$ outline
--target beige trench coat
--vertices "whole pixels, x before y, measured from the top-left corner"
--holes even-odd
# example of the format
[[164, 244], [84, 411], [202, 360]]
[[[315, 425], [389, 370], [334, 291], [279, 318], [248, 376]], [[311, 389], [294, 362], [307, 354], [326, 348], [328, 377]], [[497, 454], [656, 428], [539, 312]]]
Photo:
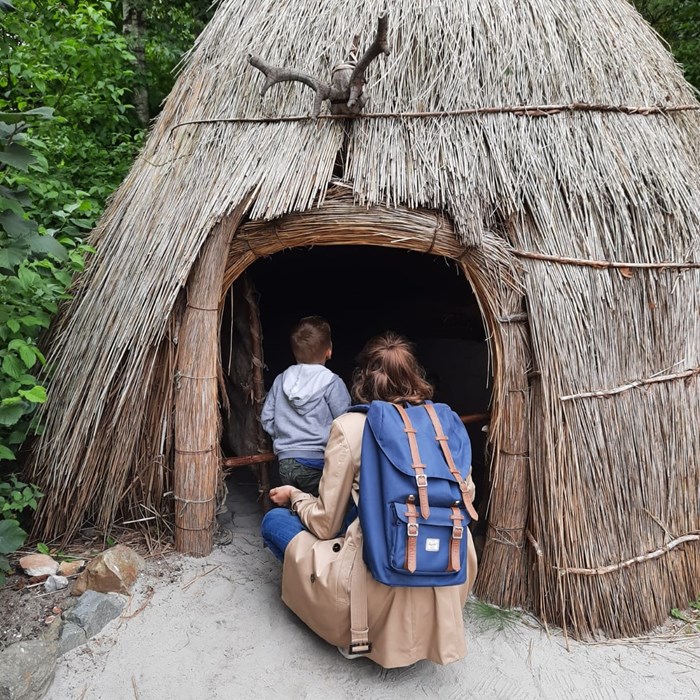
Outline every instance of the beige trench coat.
[[367, 656], [385, 668], [406, 666], [423, 659], [445, 664], [461, 659], [467, 654], [462, 613], [465, 600], [476, 576], [477, 562], [471, 534], [468, 541], [468, 581], [461, 586], [422, 588], [389, 587], [375, 581], [364, 566], [361, 549], [362, 535], [358, 519], [351, 524], [344, 537], [332, 537], [340, 530], [350, 499], [358, 494], [361, 445], [365, 416], [358, 413], [348, 413], [334, 420], [325, 454], [325, 464], [318, 498], [294, 489], [291, 497], [292, 507], [308, 530], [294, 537], [285, 551], [282, 586], [282, 599], [309, 627], [330, 644], [346, 647], [350, 644], [350, 581], [354, 566], [361, 566], [365, 570], [369, 629], [372, 650]]

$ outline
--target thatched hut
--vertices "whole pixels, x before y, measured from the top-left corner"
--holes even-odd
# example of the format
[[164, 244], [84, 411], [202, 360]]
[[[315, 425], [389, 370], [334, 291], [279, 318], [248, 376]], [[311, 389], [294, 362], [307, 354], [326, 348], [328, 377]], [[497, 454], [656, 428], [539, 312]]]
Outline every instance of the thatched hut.
[[[334, 266], [335, 284], [318, 290], [363, 342], [371, 324], [395, 327], [391, 309], [376, 317], [377, 299], [351, 300], [388, 273], [413, 317], [436, 318], [454, 306], [475, 308], [491, 354], [478, 391], [490, 380], [488, 526], [477, 587], [480, 596], [504, 606], [520, 605], [575, 631], [630, 635], [655, 627], [675, 607], [697, 596], [700, 577], [700, 218], [699, 103], [667, 50], [626, 0], [391, 2], [388, 36], [390, 52], [370, 64], [362, 116], [310, 118], [314, 96], [297, 81], [273, 86], [260, 101], [263, 76], [246, 61], [248, 52], [323, 79], [346, 57], [354, 33], [361, 33], [360, 51], [372, 41], [383, 1], [223, 0], [187, 61], [142, 154], [111, 202], [92, 239], [98, 250], [56, 329], [51, 355], [54, 367], [44, 433], [37, 445], [30, 475], [46, 493], [39, 525], [43, 537], [69, 536], [88, 518], [102, 526], [174, 512], [177, 548], [197, 555], [209, 552], [221, 458], [219, 406], [229, 400], [218, 387], [232, 386], [239, 455], [265, 451], [254, 414], [263, 392], [260, 334], [276, 332], [256, 307], [253, 283], [242, 276], [255, 261], [271, 255], [279, 285], [268, 309], [294, 298], [299, 262], [324, 246], [361, 246], [302, 268], [307, 277]], [[431, 256], [454, 262], [441, 273], [410, 265]], [[453, 277], [457, 267], [459, 289], [432, 296], [441, 275]], [[378, 247], [417, 251], [375, 265]], [[443, 356], [442, 367], [474, 364], [457, 353]], [[311, 247], [294, 259], [279, 251]]]

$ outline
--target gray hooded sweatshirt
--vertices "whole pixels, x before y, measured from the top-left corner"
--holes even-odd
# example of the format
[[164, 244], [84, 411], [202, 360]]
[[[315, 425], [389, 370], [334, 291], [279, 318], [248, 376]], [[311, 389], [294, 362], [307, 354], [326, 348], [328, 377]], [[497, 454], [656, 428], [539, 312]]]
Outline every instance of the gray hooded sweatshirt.
[[273, 439], [273, 450], [279, 459], [295, 458], [310, 459], [323, 458], [331, 424], [334, 419], [346, 412], [351, 403], [349, 392], [341, 378], [321, 364], [295, 364], [277, 376], [263, 406], [261, 417], [262, 426]]

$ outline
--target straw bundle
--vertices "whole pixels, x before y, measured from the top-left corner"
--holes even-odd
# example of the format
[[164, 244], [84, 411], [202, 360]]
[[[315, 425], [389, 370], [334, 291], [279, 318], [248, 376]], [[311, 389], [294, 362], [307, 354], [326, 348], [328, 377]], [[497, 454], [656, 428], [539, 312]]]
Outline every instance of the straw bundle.
[[[698, 497], [700, 493], [700, 393], [696, 368], [700, 367], [700, 274], [696, 267], [634, 268], [637, 263], [696, 263], [700, 257], [699, 104], [663, 46], [625, 0], [445, 0], [395, 0], [388, 23], [392, 56], [378, 58], [370, 67], [366, 111], [393, 116], [351, 120], [275, 121], [276, 117], [310, 114], [314, 96], [298, 84], [275, 85], [261, 105], [257, 94], [263, 78], [245, 62], [248, 51], [327, 80], [333, 65], [344, 59], [358, 29], [367, 46], [384, 2], [225, 0], [197, 42], [140, 158], [112, 201], [93, 237], [99, 251], [76, 290], [76, 297], [56, 328], [50, 398], [30, 474], [46, 494], [38, 527], [43, 537], [68, 536], [88, 517], [107, 528], [120, 514], [145, 518], [166, 507], [174, 455], [173, 407], [186, 302], [183, 293], [202, 248], [219, 221], [234, 227], [249, 194], [248, 219], [255, 223], [309, 210], [323, 202], [337, 161], [355, 204], [441, 211], [449, 225], [432, 223], [430, 231], [451, 231], [453, 251], [441, 253], [460, 260], [479, 298], [491, 339], [495, 374], [495, 483], [480, 592], [496, 602], [530, 604], [544, 617], [578, 629], [632, 635], [661, 621], [669, 608], [694, 597], [700, 566]], [[219, 297], [256, 256], [280, 250], [279, 229], [244, 229], [234, 234]], [[393, 226], [387, 208], [378, 219], [406, 247], [428, 248], [417, 218]], [[321, 243], [334, 233], [307, 227], [287, 244]], [[588, 265], [590, 260], [619, 262], [617, 270]], [[506, 320], [527, 310], [525, 326]], [[375, 226], [366, 242], [382, 243]], [[440, 112], [444, 116], [396, 116]]]

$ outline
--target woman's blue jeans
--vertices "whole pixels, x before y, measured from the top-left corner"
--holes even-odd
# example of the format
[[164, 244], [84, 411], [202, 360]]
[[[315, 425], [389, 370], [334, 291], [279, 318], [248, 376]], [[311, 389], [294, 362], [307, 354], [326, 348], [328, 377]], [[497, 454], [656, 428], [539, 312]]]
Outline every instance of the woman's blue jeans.
[[284, 552], [288, 544], [296, 535], [305, 530], [297, 514], [286, 508], [273, 508], [264, 515], [261, 525], [261, 533], [265, 544], [275, 556], [278, 560], [283, 561], [284, 557]]

